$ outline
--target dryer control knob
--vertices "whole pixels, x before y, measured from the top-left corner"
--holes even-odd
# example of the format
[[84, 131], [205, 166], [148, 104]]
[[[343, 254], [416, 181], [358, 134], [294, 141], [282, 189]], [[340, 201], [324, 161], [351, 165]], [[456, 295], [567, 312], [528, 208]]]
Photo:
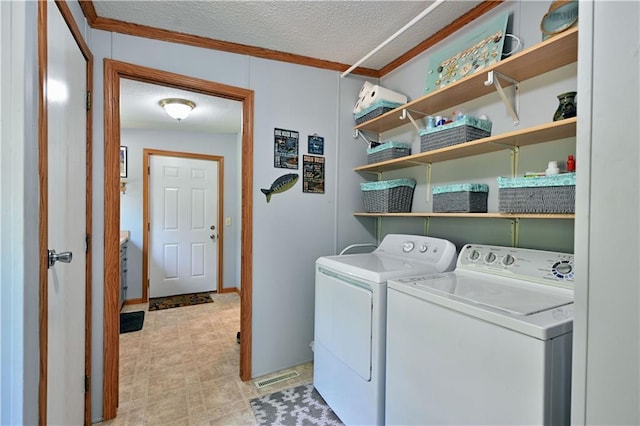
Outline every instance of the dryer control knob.
[[502, 261], [503, 265], [508, 266], [514, 265], [515, 259], [512, 255], [508, 254], [506, 254], [502, 259]]
[[422, 244], [419, 248], [420, 253], [424, 253], [428, 251], [429, 247], [427, 244]]
[[411, 241], [405, 241], [403, 245], [403, 252], [407, 253], [412, 251], [415, 247], [415, 243]]

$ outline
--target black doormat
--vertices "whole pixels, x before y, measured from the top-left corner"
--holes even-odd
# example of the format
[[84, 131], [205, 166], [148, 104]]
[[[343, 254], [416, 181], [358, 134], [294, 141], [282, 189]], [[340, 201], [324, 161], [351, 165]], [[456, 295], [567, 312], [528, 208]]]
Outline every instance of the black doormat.
[[143, 326], [144, 320], [145, 311], [137, 311], [135, 312], [128, 312], [120, 314], [120, 333], [126, 333], [141, 330]]
[[149, 298], [149, 311], [173, 308], [178, 307], [195, 305], [207, 303], [213, 303], [213, 300], [210, 295], [210, 292], [203, 292], [199, 293], [195, 293], [163, 297], [153, 298]]

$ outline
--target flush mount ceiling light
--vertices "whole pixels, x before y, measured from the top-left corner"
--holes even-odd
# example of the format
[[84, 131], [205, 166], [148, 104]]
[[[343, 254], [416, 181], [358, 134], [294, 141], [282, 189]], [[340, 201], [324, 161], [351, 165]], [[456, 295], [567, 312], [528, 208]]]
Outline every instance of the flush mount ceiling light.
[[188, 116], [195, 107], [197, 105], [193, 102], [185, 99], [177, 98], [168, 98], [159, 101], [159, 105], [166, 111], [168, 115], [177, 120], [180, 121]]

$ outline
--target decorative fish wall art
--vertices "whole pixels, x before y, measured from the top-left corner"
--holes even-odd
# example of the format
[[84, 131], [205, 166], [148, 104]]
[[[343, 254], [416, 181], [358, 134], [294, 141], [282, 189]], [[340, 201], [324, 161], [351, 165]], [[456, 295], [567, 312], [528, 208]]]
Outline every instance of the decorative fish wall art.
[[269, 189], [260, 189], [262, 193], [266, 194], [266, 201], [269, 202], [272, 194], [277, 193], [281, 193], [293, 187], [299, 178], [299, 174], [286, 174], [281, 176], [274, 181]]

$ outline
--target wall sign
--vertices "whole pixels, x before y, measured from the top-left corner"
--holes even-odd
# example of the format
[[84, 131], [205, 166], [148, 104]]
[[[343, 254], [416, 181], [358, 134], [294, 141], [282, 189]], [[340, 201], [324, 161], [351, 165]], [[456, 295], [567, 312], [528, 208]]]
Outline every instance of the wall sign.
[[325, 158], [316, 156], [304, 155], [303, 158], [303, 192], [310, 193], [325, 193]]
[[308, 136], [308, 154], [324, 155], [324, 138], [316, 134]]
[[120, 176], [121, 178], [125, 178], [127, 177], [128, 165], [128, 157], [127, 146], [120, 146]]
[[299, 133], [296, 131], [274, 128], [274, 167], [278, 168], [293, 169], [298, 169], [298, 155]]

